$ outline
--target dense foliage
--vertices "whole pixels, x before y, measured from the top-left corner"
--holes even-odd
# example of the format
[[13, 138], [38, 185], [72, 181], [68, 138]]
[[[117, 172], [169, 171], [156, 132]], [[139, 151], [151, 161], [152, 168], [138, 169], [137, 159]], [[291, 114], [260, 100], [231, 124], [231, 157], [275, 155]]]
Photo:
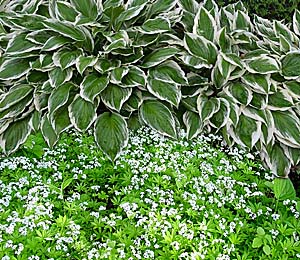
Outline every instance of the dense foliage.
[[[249, 14], [252, 18], [255, 13], [264, 18], [280, 20], [285, 20], [285, 22], [292, 22], [293, 12], [294, 14], [295, 9], [300, 9], [300, 1], [298, 0], [244, 0], [246, 1], [242, 1], [249, 12]], [[219, 0], [217, 1], [218, 5], [223, 6], [238, 2], [235, 0]]]
[[0, 158], [0, 260], [43, 260], [70, 259], [87, 260], [104, 259], [111, 260], [116, 259], [135, 260], [139, 259], [172, 260], [227, 260], [274, 259], [279, 260], [300, 259], [300, 201], [292, 194], [281, 193], [272, 187], [275, 181], [272, 174], [264, 171], [261, 164], [253, 160], [253, 155], [234, 148], [230, 149], [220, 145], [222, 138], [211, 135], [202, 135], [189, 142], [181, 131], [178, 141], [171, 141], [148, 129], [143, 128], [136, 134], [129, 134], [128, 149], [121, 154], [114, 166], [95, 145], [92, 136], [75, 132], [62, 135], [62, 139], [53, 150], [46, 149], [43, 153], [43, 139], [38, 136], [31, 136], [22, 149], [16, 153], [16, 157]]
[[177, 138], [180, 123], [186, 126], [189, 139], [197, 136], [201, 131], [220, 132], [229, 144], [235, 143], [250, 149], [258, 150], [263, 161], [276, 175], [287, 176], [292, 165], [298, 165], [300, 158], [300, 84], [299, 80], [300, 70], [299, 38], [300, 34], [300, 11], [295, 11], [292, 25], [277, 21], [271, 21], [255, 16], [252, 21], [241, 2], [219, 8], [213, 0], [209, 0], [199, 3], [194, 0], [164, 1], [133, 0], [125, 2], [121, 0], [107, 0], [31, 1], [2, 1], [0, 9], [0, 41], [1, 51], [0, 82], [0, 145], [6, 153], [13, 153], [25, 141], [32, 131], [41, 131], [48, 145], [52, 147], [57, 141], [61, 133], [72, 126], [83, 132], [92, 127], [97, 144], [111, 159], [115, 160], [128, 141], [128, 127], [133, 128], [145, 124], [172, 138]]

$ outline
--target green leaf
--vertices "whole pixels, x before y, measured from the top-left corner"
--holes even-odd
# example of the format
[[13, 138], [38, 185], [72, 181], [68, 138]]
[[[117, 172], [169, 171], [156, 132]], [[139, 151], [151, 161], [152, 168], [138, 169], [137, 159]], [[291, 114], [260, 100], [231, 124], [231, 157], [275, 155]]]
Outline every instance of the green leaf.
[[274, 183], [274, 194], [277, 200], [286, 200], [288, 199], [293, 200], [296, 198], [296, 192], [292, 182], [289, 178], [275, 178]]
[[102, 150], [111, 160], [115, 160], [119, 155], [122, 149], [127, 145], [128, 139], [128, 133], [127, 124], [124, 118], [120, 115], [116, 113], [106, 112], [100, 115], [97, 119], [95, 123], [94, 133], [95, 139], [97, 143]]
[[266, 255], [270, 255], [271, 253], [271, 249], [269, 245], [264, 245], [263, 248], [263, 250]]
[[261, 238], [260, 237], [256, 237], [256, 239], [255, 237], [252, 243], [252, 247], [254, 248], [258, 248], [262, 246], [263, 244], [263, 242]]
[[23, 59], [10, 59], [3, 62], [0, 67], [0, 80], [10, 80], [17, 79], [23, 76], [29, 72], [30, 70], [30, 66], [28, 61]]
[[72, 40], [62, 36], [52, 36], [47, 40], [41, 50], [44, 51], [52, 51], [59, 48], [64, 45], [71, 42]]
[[300, 74], [300, 53], [298, 52], [291, 52], [284, 56], [285, 57], [281, 60], [282, 66], [282, 74], [284, 77], [291, 78], [298, 78]]
[[153, 78], [160, 80], [166, 81], [172, 83], [181, 85], [183, 84], [187, 84], [187, 80], [184, 72], [176, 62], [172, 61], [165, 61], [159, 65], [154, 68], [150, 69], [149, 70], [149, 75]]
[[299, 98], [300, 96], [300, 82], [294, 81], [289, 81], [284, 83], [285, 88], [289, 90], [288, 91], [292, 94], [290, 95], [297, 97], [295, 98]]
[[41, 122], [41, 131], [44, 138], [49, 147], [51, 147], [52, 148], [58, 140], [58, 137], [53, 127], [50, 122], [47, 114], [45, 114], [42, 119]]
[[76, 41], [84, 41], [86, 40], [86, 36], [85, 34], [80, 27], [76, 26], [73, 24], [66, 22], [67, 21], [62, 22], [55, 20], [48, 19], [42, 23], [48, 28], [54, 31], [59, 33], [64, 36], [68, 37]]
[[20, 85], [9, 89], [8, 93], [4, 94], [0, 94], [0, 112], [1, 112], [6, 109], [9, 108], [17, 103], [23, 99], [33, 91], [33, 90], [32, 86], [28, 85]]
[[95, 21], [100, 13], [95, 0], [71, 0], [72, 5], [76, 8], [75, 9], [84, 17], [81, 17], [81, 23], [83, 23], [83, 21], [88, 23], [89, 22], [95, 22]]
[[152, 128], [156, 130], [160, 133], [166, 135], [170, 137], [177, 138], [177, 134], [175, 126], [175, 120], [171, 112], [168, 108], [167, 106], [160, 102], [155, 100], [145, 100], [141, 106], [139, 110], [139, 114], [142, 120], [148, 125]]
[[31, 132], [31, 128], [29, 123], [30, 119], [30, 117], [24, 117], [26, 118], [10, 123], [9, 125], [4, 132], [0, 136], [0, 145], [3, 150], [6, 154], [10, 154], [17, 150], [21, 144], [22, 145], [24, 143]]
[[157, 14], [163, 13], [172, 10], [177, 3], [177, 1], [169, 0], [156, 0], [152, 5], [151, 3], [150, 9], [148, 15], [148, 17], [151, 17]]
[[74, 86], [70, 83], [66, 83], [66, 84], [61, 85], [52, 91], [52, 92], [48, 100], [48, 110], [50, 115], [56, 111], [54, 110], [56, 110], [64, 105], [68, 102], [70, 92], [73, 87]]
[[60, 69], [62, 68], [57, 67], [55, 68], [49, 72], [49, 77], [51, 86], [53, 87], [57, 87], [68, 81], [72, 78], [73, 73], [71, 68], [68, 68], [64, 70]]
[[101, 92], [101, 98], [104, 104], [108, 107], [114, 110], [120, 111], [122, 106], [128, 100], [131, 95], [132, 91], [132, 88], [123, 88], [116, 85], [110, 84]]
[[19, 54], [31, 52], [40, 48], [40, 47], [33, 43], [27, 40], [26, 39], [26, 34], [22, 33], [21, 33], [12, 38], [8, 43], [5, 53], [8, 55], [17, 55]]
[[225, 91], [239, 103], [244, 105], [248, 105], [251, 102], [252, 98], [253, 97], [251, 92], [247, 86], [239, 82], [234, 82], [236, 83], [231, 83], [228, 88], [228, 92], [226, 89]]
[[218, 51], [216, 47], [213, 43], [202, 36], [190, 33], [186, 33], [184, 37], [184, 46], [187, 51], [191, 54], [205, 61], [209, 64], [215, 64], [215, 63], [217, 59], [217, 55]]
[[58, 1], [54, 3], [56, 4], [56, 9], [55, 11], [57, 16], [59, 16], [60, 20], [63, 21], [75, 22], [76, 18], [78, 14], [74, 9], [73, 6], [68, 3], [64, 2], [60, 2]]
[[[58, 108], [50, 115], [49, 116], [50, 124], [52, 125], [53, 129], [57, 135], [58, 136], [59, 134], [72, 126], [71, 123], [68, 110], [68, 104], [65, 105]], [[69, 104], [69, 101], [68, 102]]]
[[84, 57], [86, 56], [80, 56], [76, 61], [76, 67], [78, 72], [82, 75], [85, 70], [89, 67], [91, 67], [95, 65], [98, 59], [94, 56], [90, 56]]
[[277, 134], [280, 138], [285, 139], [290, 143], [292, 144], [291, 146], [296, 148], [300, 148], [300, 134], [299, 136], [300, 130], [300, 125], [299, 118], [294, 115], [294, 114], [287, 111], [272, 111], [272, 115], [274, 120], [275, 130], [276, 136]]
[[73, 179], [74, 178], [71, 178], [63, 180], [62, 184], [61, 185], [61, 190], [63, 191], [64, 190], [72, 183]]
[[127, 67], [119, 67], [117, 68], [116, 68], [111, 71], [110, 78], [110, 82], [113, 84], [121, 84], [122, 82], [123, 77], [127, 75], [129, 71], [129, 68]]
[[300, 12], [299, 10], [295, 10], [293, 17], [293, 29], [295, 33], [299, 36], [300, 36]]
[[97, 96], [106, 88], [109, 82], [108, 76], [106, 75], [99, 76], [101, 75], [94, 73], [90, 73], [92, 74], [87, 75], [84, 79], [80, 85], [80, 95], [85, 99], [89, 101], [93, 102], [96, 97]]
[[228, 121], [230, 113], [230, 107], [229, 103], [226, 99], [222, 98], [218, 98], [220, 101], [220, 107], [216, 113], [214, 113], [210, 120], [210, 125], [211, 125], [215, 128], [219, 129], [223, 127]]
[[294, 106], [292, 97], [288, 94], [286, 90], [281, 90], [276, 92], [275, 93], [268, 96], [268, 108], [274, 110], [280, 110], [282, 111], [287, 110], [292, 107]]
[[80, 55], [81, 57], [82, 51], [78, 49], [76, 50], [72, 50], [68, 48], [64, 48], [66, 49], [60, 49], [58, 52], [54, 53], [53, 58], [54, 65], [61, 68], [63, 70], [75, 64], [77, 60], [77, 59]]
[[250, 86], [255, 92], [263, 94], [268, 94], [270, 90], [271, 83], [270, 79], [270, 75], [253, 74], [247, 73], [249, 74], [245, 74], [242, 78], [242, 81], [246, 84]]
[[143, 70], [135, 66], [130, 66], [129, 69], [128, 73], [122, 78], [122, 85], [126, 86], [124, 87], [128, 87], [145, 86], [146, 84], [146, 76]]
[[265, 234], [265, 232], [263, 228], [262, 227], [258, 227], [257, 230], [257, 234], [260, 236], [264, 236]]
[[274, 174], [277, 176], [281, 176], [285, 177], [289, 174], [291, 166], [291, 163], [284, 153], [284, 151], [281, 146], [277, 143], [273, 145], [269, 144], [266, 148], [267, 153], [266, 156], [265, 160], [269, 168], [272, 172]]
[[200, 7], [195, 17], [195, 20], [193, 28], [193, 33], [204, 37], [208, 40], [212, 42], [213, 42], [215, 38], [215, 34], [217, 30], [217, 26], [214, 18], [204, 7]]
[[199, 114], [196, 113], [191, 111], [186, 111], [183, 116], [183, 121], [187, 129], [187, 135], [188, 139], [192, 139], [194, 138], [201, 133], [202, 129], [202, 123]]
[[210, 98], [212, 99], [207, 100], [207, 98], [203, 98], [200, 94], [197, 100], [197, 108], [199, 112], [200, 117], [202, 122], [204, 122], [210, 119], [217, 110], [218, 112], [220, 105], [220, 100], [215, 98]]
[[165, 19], [167, 18], [157, 17], [157, 18], [146, 20], [141, 27], [141, 31], [146, 34], [154, 34], [163, 33], [169, 31], [170, 31], [170, 25], [171, 27], [169, 20]]
[[168, 102], [176, 107], [178, 107], [181, 97], [181, 93], [177, 85], [176, 84], [157, 79], [149, 79], [148, 82], [147, 87], [150, 93], [152, 94], [161, 100], [164, 100]]
[[141, 66], [141, 67], [145, 68], [149, 68], [155, 66], [172, 57], [180, 51], [177, 48], [173, 47], [164, 47], [166, 48], [161, 48], [157, 50], [154, 51], [145, 57]]
[[242, 114], [241, 114], [239, 118], [239, 120], [234, 130], [235, 135], [239, 139], [235, 140], [241, 145], [251, 148], [254, 146], [261, 136], [261, 122], [249, 117]]
[[279, 71], [279, 66], [276, 60], [268, 56], [260, 56], [260, 57], [253, 59], [249, 61], [248, 62], [246, 67], [249, 72], [253, 73], [264, 74], [275, 73]]
[[85, 132], [92, 124], [95, 120], [97, 116], [96, 112], [96, 108], [93, 103], [84, 99], [78, 95], [77, 95], [69, 106], [68, 108], [71, 122], [74, 127], [80, 131]]

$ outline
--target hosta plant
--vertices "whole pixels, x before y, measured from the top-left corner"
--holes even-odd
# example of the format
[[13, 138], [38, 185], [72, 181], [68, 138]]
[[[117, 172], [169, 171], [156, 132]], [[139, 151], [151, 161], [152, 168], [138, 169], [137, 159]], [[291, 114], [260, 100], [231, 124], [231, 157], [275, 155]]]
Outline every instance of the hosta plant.
[[119, 0], [72, 0], [66, 1], [47, 0], [43, 1], [0, 1], [0, 41], [1, 51], [0, 82], [0, 144], [6, 153], [15, 152], [32, 131], [41, 131], [49, 146], [55, 145], [61, 133], [72, 126], [83, 132], [90, 128], [94, 131], [95, 141], [113, 161], [127, 144], [129, 129], [145, 124], [172, 138], [176, 138], [180, 123], [186, 126], [189, 138], [195, 137], [202, 131], [220, 132], [230, 145], [236, 143], [247, 148], [260, 151], [261, 158], [275, 175], [286, 177], [293, 165], [298, 165], [300, 158], [300, 80], [300, 49], [299, 45], [300, 27], [300, 11], [295, 11], [292, 24], [264, 19], [257, 16], [251, 20], [241, 2], [221, 8], [212, 0], [201, 2], [190, 0], [167, 1], [163, 0], [150, 1], [140, 0], [123, 1]]

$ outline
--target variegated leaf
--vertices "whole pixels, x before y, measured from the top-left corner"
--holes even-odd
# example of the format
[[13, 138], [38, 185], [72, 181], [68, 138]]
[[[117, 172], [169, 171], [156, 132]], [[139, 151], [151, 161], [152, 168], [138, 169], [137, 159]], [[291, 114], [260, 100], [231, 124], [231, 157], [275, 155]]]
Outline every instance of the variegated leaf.
[[62, 68], [57, 67], [50, 71], [49, 72], [49, 77], [51, 86], [54, 87], [54, 88], [59, 86], [68, 81], [72, 78], [73, 72], [71, 68], [68, 68], [64, 70], [60, 69]]
[[166, 47], [154, 51], [145, 57], [141, 66], [141, 67], [146, 68], [154, 67], [155, 66], [172, 57], [180, 51], [176, 48], [172, 47]]
[[23, 76], [29, 72], [30, 70], [30, 65], [28, 61], [23, 59], [11, 59], [4, 61], [0, 66], [0, 80], [10, 80], [17, 79]]
[[119, 111], [121, 110], [122, 106], [129, 98], [132, 92], [132, 88], [123, 88], [116, 85], [110, 84], [101, 92], [101, 98], [104, 104], [108, 107], [114, 110]]
[[183, 116], [183, 121], [186, 127], [187, 131], [187, 135], [188, 139], [192, 139], [196, 137], [201, 133], [202, 129], [202, 123], [199, 114], [191, 111], [186, 111]]
[[72, 50], [68, 48], [63, 48], [65, 49], [60, 49], [58, 52], [54, 53], [53, 58], [54, 65], [61, 68], [63, 70], [75, 64], [78, 58], [82, 55], [82, 51], [80, 49], [74, 50]]
[[78, 72], [82, 75], [85, 70], [89, 67], [91, 67], [95, 65], [98, 59], [97, 57], [93, 56], [80, 56], [76, 61], [76, 67]]
[[284, 56], [282, 60], [281, 59], [282, 69], [282, 75], [287, 79], [295, 79], [299, 77], [300, 73], [300, 53], [298, 52], [291, 52]]

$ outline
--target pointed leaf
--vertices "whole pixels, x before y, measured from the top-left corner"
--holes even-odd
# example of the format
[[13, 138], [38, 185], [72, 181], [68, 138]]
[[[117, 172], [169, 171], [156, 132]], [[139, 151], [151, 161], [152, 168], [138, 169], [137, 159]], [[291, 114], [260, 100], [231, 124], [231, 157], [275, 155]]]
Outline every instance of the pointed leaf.
[[104, 104], [108, 107], [114, 110], [120, 111], [124, 103], [128, 100], [131, 95], [132, 91], [132, 88], [123, 88], [116, 85], [110, 84], [101, 92], [101, 98]]
[[298, 52], [293, 53], [293, 52], [291, 53], [287, 53], [289, 54], [285, 55], [281, 62], [282, 64], [282, 75], [287, 78], [298, 78], [300, 74], [300, 53]]
[[48, 114], [44, 115], [41, 121], [41, 131], [44, 138], [49, 147], [51, 147], [52, 148], [58, 140], [58, 137], [49, 120], [47, 115]]
[[296, 197], [296, 192], [294, 187], [293, 184], [289, 178], [275, 178], [274, 183], [274, 192], [276, 199], [281, 200], [285, 200], [289, 199], [290, 200], [294, 200]]
[[176, 48], [172, 47], [166, 47], [154, 51], [145, 57], [141, 66], [141, 67], [145, 68], [149, 68], [157, 65], [170, 58], [179, 52], [180, 51]]
[[200, 7], [195, 17], [193, 29], [193, 33], [196, 34], [200, 35], [204, 37], [208, 40], [212, 42], [213, 42], [215, 38], [215, 34], [217, 30], [217, 26], [214, 18], [204, 7]]
[[72, 78], [73, 73], [71, 68], [70, 68], [63, 70], [61, 68], [57, 67], [55, 68], [49, 72], [49, 77], [51, 86], [56, 87], [57, 87], [68, 81]]
[[274, 59], [268, 56], [261, 56], [261, 57], [254, 59], [250, 60], [247, 65], [247, 70], [252, 73], [267, 74], [271, 73], [275, 73], [279, 71], [279, 67], [277, 61]]
[[141, 27], [142, 30], [141, 31], [146, 34], [154, 34], [166, 32], [170, 30], [170, 24], [169, 20], [166, 19], [161, 17], [157, 17], [157, 18], [147, 20], [144, 23]]
[[105, 112], [100, 115], [97, 119], [95, 123], [94, 133], [95, 139], [97, 143], [102, 150], [111, 160], [115, 160], [119, 155], [122, 149], [127, 145], [128, 141], [128, 134], [127, 123], [123, 117], [116, 113]]
[[0, 69], [0, 80], [10, 80], [17, 79], [23, 76], [30, 71], [30, 67], [29, 62], [23, 59], [12, 59], [5, 61], [1, 64]]
[[141, 106], [139, 112], [139, 114], [142, 120], [148, 125], [152, 128], [156, 130], [160, 133], [166, 135], [170, 137], [177, 138], [177, 135], [175, 125], [175, 120], [170, 110], [162, 103], [158, 101], [154, 100], [145, 100]]
[[195, 113], [191, 111], [186, 111], [183, 116], [183, 121], [187, 129], [187, 135], [188, 139], [192, 139], [194, 138], [201, 133], [202, 127], [202, 123], [199, 114]]
[[60, 49], [58, 52], [54, 53], [53, 58], [54, 65], [61, 68], [63, 70], [75, 64], [77, 60], [77, 59], [82, 53], [79, 49], [75, 50], [72, 50], [68, 48], [64, 49]]
[[68, 109], [72, 125], [78, 130], [84, 132], [90, 127], [96, 118], [97, 116], [96, 112], [96, 108], [93, 103], [82, 98], [78, 95], [77, 95], [69, 106]]
[[94, 56], [90, 56], [84, 57], [86, 56], [80, 56], [76, 61], [76, 67], [78, 72], [82, 75], [85, 70], [89, 67], [91, 67], [95, 65], [98, 59]]
[[94, 73], [91, 74], [87, 75], [82, 82], [80, 86], [80, 95], [85, 99], [88, 101], [89, 101], [93, 102], [96, 96], [98, 96], [107, 86], [109, 82], [108, 76], [106, 75], [99, 76], [101, 75]]

